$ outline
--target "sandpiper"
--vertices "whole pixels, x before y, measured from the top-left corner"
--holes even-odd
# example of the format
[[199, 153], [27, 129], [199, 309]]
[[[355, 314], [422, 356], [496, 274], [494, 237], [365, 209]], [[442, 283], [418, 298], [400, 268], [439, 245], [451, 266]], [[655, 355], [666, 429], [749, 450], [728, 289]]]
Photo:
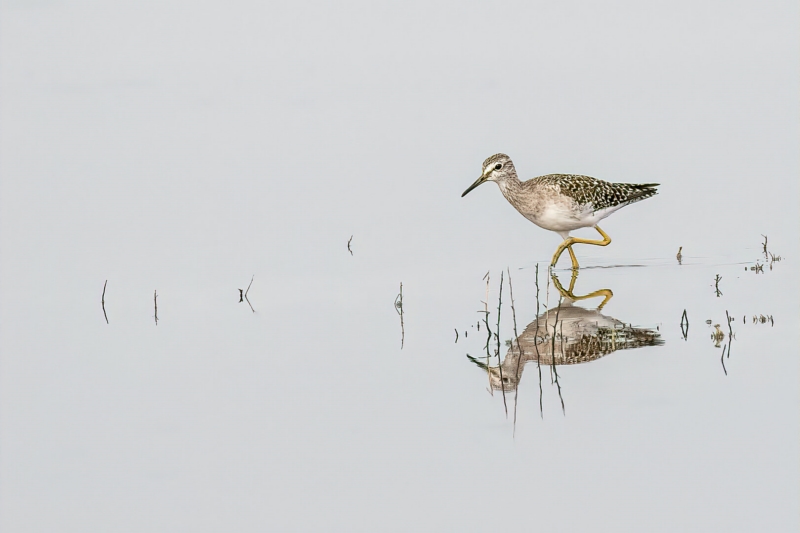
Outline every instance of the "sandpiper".
[[[462, 197], [487, 180], [496, 182], [505, 198], [526, 218], [540, 227], [558, 233], [564, 240], [553, 255], [550, 267], [554, 267], [565, 248], [569, 251], [573, 269], [578, 269], [579, 265], [571, 246], [578, 243], [605, 246], [611, 242], [610, 237], [598, 226], [598, 222], [624, 206], [657, 195], [656, 187], [660, 184], [640, 184], [612, 183], [582, 175], [554, 174], [537, 177], [524, 182], [519, 180], [512, 160], [506, 154], [495, 154], [484, 161], [482, 175], [463, 192]], [[598, 241], [569, 236], [571, 231], [586, 227], [594, 227], [604, 239]]]

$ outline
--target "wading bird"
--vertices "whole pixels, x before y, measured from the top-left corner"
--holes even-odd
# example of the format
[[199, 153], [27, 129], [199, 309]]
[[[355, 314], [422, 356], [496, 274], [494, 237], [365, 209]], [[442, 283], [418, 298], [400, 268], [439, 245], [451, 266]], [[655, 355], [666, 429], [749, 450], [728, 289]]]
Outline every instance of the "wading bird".
[[[612, 183], [586, 176], [576, 175], [554, 174], [537, 177], [524, 182], [519, 180], [512, 160], [506, 154], [495, 154], [484, 161], [482, 175], [463, 192], [462, 197], [483, 183], [489, 181], [496, 181], [505, 199], [526, 218], [540, 227], [558, 233], [564, 240], [554, 253], [551, 263], [553, 268], [565, 249], [569, 251], [573, 269], [578, 269], [579, 265], [572, 248], [572, 244], [586, 244], [606, 246], [611, 242], [610, 237], [598, 226], [598, 222], [625, 206], [655, 195], [658, 184], [640, 184]], [[570, 232], [583, 227], [594, 227], [604, 239], [598, 241], [569, 236]]]

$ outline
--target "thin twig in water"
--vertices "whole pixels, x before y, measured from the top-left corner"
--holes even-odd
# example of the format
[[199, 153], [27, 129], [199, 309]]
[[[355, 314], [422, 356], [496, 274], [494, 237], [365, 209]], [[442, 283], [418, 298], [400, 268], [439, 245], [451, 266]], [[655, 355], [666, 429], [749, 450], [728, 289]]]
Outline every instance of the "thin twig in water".
[[[515, 372], [515, 391], [514, 404], [513, 427], [513, 436], [515, 436], [517, 414], [518, 396], [521, 375], [520, 374], [520, 366], [524, 353], [524, 352], [519, 341], [515, 312], [515, 305], [513, 295], [513, 291], [512, 278], [509, 270], [507, 266], [507, 270], [509, 277], [509, 289], [511, 302], [511, 306], [514, 330], [514, 335], [517, 342], [518, 354], [517, 366]], [[513, 349], [513, 343], [512, 341], [511, 349]]]
[[539, 265], [537, 262], [535, 271], [536, 279], [535, 278], [536, 296], [536, 321], [535, 340], [534, 344], [537, 354], [537, 366], [539, 381], [539, 386], [540, 392], [539, 396], [540, 412], [540, 416], [543, 420], [543, 397], [542, 378], [539, 347], [539, 313], [540, 309], [539, 290]]
[[404, 346], [404, 322], [403, 297], [403, 285], [401, 281], [400, 286], [400, 291], [395, 301], [395, 309], [400, 316], [401, 324], [401, 351]]
[[101, 304], [105, 319], [107, 323], [108, 325], [109, 323], [104, 305], [104, 298], [106, 290], [107, 280], [106, 280], [104, 284], [103, 290], [101, 298]]
[[244, 297], [250, 307], [252, 312], [254, 313], [255, 311], [250, 301], [249, 302], [248, 294], [254, 278], [254, 274], [251, 278], [251, 281], [246, 290], [244, 293]]
[[553, 326], [552, 344], [551, 353], [551, 369], [555, 377], [555, 382], [558, 392], [562, 408], [562, 412], [565, 416], [565, 407], [557, 372], [556, 366], [555, 347], [555, 340], [557, 332], [558, 320], [563, 297], [560, 294], [558, 305], [556, 312], [555, 322]]
[[[489, 351], [489, 344], [491, 340], [492, 333], [488, 321], [489, 312], [488, 309], [488, 301], [490, 278], [490, 271], [488, 271], [482, 279], [486, 281], [485, 300], [481, 303], [484, 303], [484, 318], [483, 320], [487, 330], [487, 339], [485, 347], [486, 355], [486, 363], [488, 369], [491, 358], [491, 355]], [[487, 370], [487, 375], [489, 386], [489, 393], [493, 396], [493, 390], [491, 379], [491, 374]], [[478, 321], [478, 331], [480, 331], [480, 321]]]
[[489, 385], [488, 390], [492, 396], [494, 390], [492, 384], [492, 379], [491, 372], [488, 371], [492, 357], [489, 349], [489, 345], [492, 336], [492, 332], [490, 326], [488, 322], [488, 313], [486, 313], [486, 316], [483, 321], [486, 327], [488, 337], [484, 348], [486, 353], [485, 360], [486, 358], [486, 363], [487, 373]]
[[238, 289], [240, 293], [240, 298], [239, 303], [242, 303], [244, 301], [243, 298], [243, 291], [242, 289]]
[[456, 336], [455, 339], [455, 343], [457, 343], [459, 337], [458, 333], [457, 328], [454, 328]]
[[689, 323], [687, 313], [685, 308], [684, 310], [681, 319], [680, 325], [684, 340], [688, 340]]
[[719, 282], [721, 281], [722, 277], [718, 274], [716, 274], [715, 281], [715, 288], [716, 296], [719, 297], [724, 294], [720, 291], [719, 286]]
[[158, 290], [154, 291], [154, 308], [155, 312], [154, 316], [156, 327], [158, 323], [157, 308], [157, 291]]
[[495, 335], [497, 342], [496, 355], [497, 355], [500, 380], [506, 418], [508, 417], [506, 397], [505, 394], [505, 383], [502, 366], [500, 359], [500, 341], [499, 337], [500, 319], [503, 284], [503, 273], [501, 269], [501, 275], [499, 292], [497, 325]]
[[727, 309], [726, 312], [726, 316], [728, 324], [729, 330], [729, 334], [728, 339], [729, 337], [728, 346], [728, 357], [729, 359], [730, 351], [731, 347], [733, 339], [734, 339], [731, 327], [731, 324], [732, 320], [728, 313]]
[[725, 374], [727, 377], [727, 371], [725, 367], [724, 361], [725, 357], [725, 349], [727, 345], [723, 345], [723, 348], [721, 358], [721, 363]]
[[351, 248], [351, 242], [353, 238], [353, 236], [352, 234], [350, 238], [348, 241], [347, 245], [347, 249], [350, 253], [352, 257], [353, 256], [353, 252]]

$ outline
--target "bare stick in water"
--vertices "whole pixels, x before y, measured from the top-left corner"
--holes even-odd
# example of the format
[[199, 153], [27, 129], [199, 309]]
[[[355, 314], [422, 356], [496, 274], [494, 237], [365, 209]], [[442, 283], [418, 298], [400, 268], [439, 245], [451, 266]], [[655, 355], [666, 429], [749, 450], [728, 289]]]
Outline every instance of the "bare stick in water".
[[685, 341], [688, 340], [688, 336], [689, 324], [687, 313], [685, 309], [684, 310], [681, 319], [680, 325], [683, 337]]
[[731, 325], [732, 319], [729, 315], [728, 311], [726, 309], [726, 316], [728, 324], [729, 331], [728, 342], [728, 351], [727, 355], [729, 359], [732, 342], [734, 338], [732, 331]]
[[353, 235], [351, 235], [350, 239], [349, 239], [347, 244], [347, 248], [351, 255], [352, 256], [353, 256], [353, 252], [351, 248], [351, 242], [353, 238]]
[[[553, 371], [558, 392], [562, 408], [562, 412], [565, 416], [565, 407], [559, 381], [556, 367], [555, 346], [555, 340], [557, 332], [558, 320], [562, 303], [563, 296], [559, 296], [558, 306], [556, 312], [555, 322], [553, 326], [552, 342], [551, 355], [552, 353], [551, 370]], [[562, 326], [562, 341], [563, 339], [563, 324]]]
[[727, 377], [727, 370], [726, 370], [724, 361], [725, 357], [725, 349], [727, 345], [723, 345], [723, 348], [721, 358], [721, 363], [725, 374]]
[[254, 274], [251, 278], [251, 281], [246, 290], [244, 294], [244, 297], [250, 307], [252, 312], [254, 313], [255, 311], [250, 301], [249, 302], [248, 294], [254, 278]]
[[[513, 290], [512, 279], [509, 268], [507, 266], [507, 270], [509, 277], [509, 287], [514, 331], [514, 335], [517, 342], [518, 354], [517, 364], [515, 372], [515, 388], [513, 424], [513, 436], [515, 436], [517, 414], [518, 396], [520, 377], [520, 366], [524, 353], [521, 345], [519, 342], [515, 312], [515, 305], [513, 295]], [[513, 350], [513, 341], [511, 347]]]
[[401, 281], [400, 286], [400, 291], [396, 299], [394, 304], [396, 310], [400, 316], [401, 324], [401, 351], [404, 346], [404, 321], [403, 316], [404, 312], [403, 307], [403, 286]]
[[534, 344], [537, 354], [537, 366], [539, 381], [539, 386], [540, 392], [539, 396], [540, 412], [540, 416], [543, 420], [543, 396], [542, 377], [540, 359], [540, 354], [538, 346], [539, 344], [539, 314], [540, 310], [539, 289], [539, 265], [537, 262], [535, 271], [536, 301], [537, 305], [536, 312], [536, 321], [535, 340]]
[[499, 292], [497, 325], [495, 335], [497, 342], [496, 354], [498, 359], [498, 365], [501, 387], [506, 418], [508, 417], [506, 397], [505, 394], [505, 381], [503, 375], [502, 365], [500, 361], [500, 341], [499, 337], [500, 317], [502, 299], [503, 281], [503, 273], [501, 269], [501, 275]]
[[154, 316], [156, 327], [158, 323], [157, 308], [157, 291], [158, 290], [154, 291], [154, 308], [155, 312]]
[[[484, 302], [484, 325], [485, 323], [488, 334], [485, 348], [487, 369], [490, 362], [491, 356], [489, 350], [489, 343], [491, 340], [491, 329], [488, 323], [488, 318], [489, 314], [488, 307], [488, 301], [490, 278], [490, 271], [488, 271], [483, 278], [486, 282], [485, 298]], [[493, 389], [491, 379], [491, 374], [487, 372], [487, 376], [489, 384], [489, 391], [492, 396], [493, 394]], [[480, 331], [480, 320], [478, 323], [478, 331]]]
[[106, 291], [107, 279], [104, 284], [104, 286], [101, 298], [101, 304], [105, 319], [108, 325], [108, 323], [109, 323], [104, 305], [104, 296]]

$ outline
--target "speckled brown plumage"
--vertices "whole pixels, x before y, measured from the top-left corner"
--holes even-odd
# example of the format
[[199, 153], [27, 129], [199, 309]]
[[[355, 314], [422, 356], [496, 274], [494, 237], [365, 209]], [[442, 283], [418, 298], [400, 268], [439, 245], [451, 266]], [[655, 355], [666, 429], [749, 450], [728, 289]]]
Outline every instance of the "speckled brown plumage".
[[613, 183], [587, 176], [570, 174], [553, 174], [537, 177], [524, 182], [519, 180], [512, 160], [506, 154], [498, 153], [484, 160], [482, 175], [462, 196], [486, 181], [495, 181], [506, 199], [525, 217], [539, 226], [563, 235], [574, 229], [594, 226], [601, 220], [622, 207], [656, 195], [658, 184], [651, 183], [643, 184]]
[[551, 186], [561, 194], [573, 199], [578, 204], [582, 206], [591, 206], [594, 211], [618, 206], [622, 206], [651, 197], [658, 193], [655, 188], [660, 184], [641, 184], [613, 183], [583, 175], [561, 174], [552, 174], [535, 178], [532, 180], [541, 184]]

